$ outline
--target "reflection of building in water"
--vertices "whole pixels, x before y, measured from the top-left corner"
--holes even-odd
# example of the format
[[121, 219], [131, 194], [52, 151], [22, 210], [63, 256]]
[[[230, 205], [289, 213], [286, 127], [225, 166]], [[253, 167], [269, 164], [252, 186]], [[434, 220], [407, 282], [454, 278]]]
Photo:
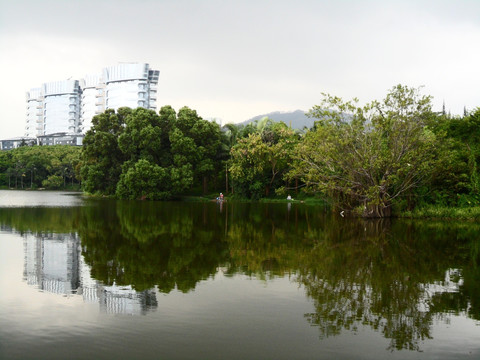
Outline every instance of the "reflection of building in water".
[[82, 296], [85, 302], [92, 303], [98, 303], [101, 310], [108, 313], [123, 314], [144, 314], [148, 311], [157, 307], [156, 293], [154, 289], [138, 292], [130, 286], [106, 286], [91, 277], [91, 269], [84, 261], [81, 251], [80, 240], [77, 234], [24, 234], [25, 261], [24, 266], [24, 280], [29, 284], [49, 292], [60, 294], [69, 294], [76, 293]]
[[77, 234], [38, 234], [36, 235], [28, 234], [24, 236], [25, 261], [24, 270], [24, 278], [29, 285], [34, 285], [43, 290], [54, 293], [61, 294], [70, 294], [76, 291], [79, 286], [79, 240]]
[[137, 292], [130, 286], [119, 286], [115, 285], [103, 287], [101, 290], [100, 299], [100, 308], [107, 313], [133, 314], [131, 315], [144, 314], [149, 310], [157, 307], [157, 303], [155, 291], [152, 289], [141, 292]]
[[99, 282], [91, 277], [91, 270], [89, 265], [85, 263], [83, 257], [80, 257], [80, 269], [81, 283], [82, 287], [80, 291], [85, 302], [92, 303], [99, 303], [101, 311], [112, 314], [128, 314], [135, 315], [144, 314], [149, 310], [155, 309], [157, 306], [156, 294], [154, 289], [147, 290], [140, 292], [135, 291], [131, 286], [116, 286], [118, 285], [107, 286], [103, 285]]

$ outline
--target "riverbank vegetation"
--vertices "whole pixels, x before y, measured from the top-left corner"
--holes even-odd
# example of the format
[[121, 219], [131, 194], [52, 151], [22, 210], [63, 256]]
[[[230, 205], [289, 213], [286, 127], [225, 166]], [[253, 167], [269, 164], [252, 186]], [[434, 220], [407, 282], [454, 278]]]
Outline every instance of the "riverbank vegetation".
[[78, 177], [81, 148], [64, 145], [58, 145], [56, 146], [24, 146], [7, 151], [0, 151], [0, 188], [7, 189], [39, 189], [43, 188], [53, 190], [59, 189], [80, 190], [80, 182]]
[[283, 123], [275, 122], [267, 118], [245, 125], [228, 124], [224, 126], [202, 119], [195, 110], [185, 107], [176, 112], [171, 106], [165, 106], [157, 113], [143, 108], [110, 110], [94, 117], [91, 129], [86, 133], [83, 148], [60, 146], [33, 146], [0, 152], [0, 188], [75, 188], [80, 186], [86, 193], [128, 199], [161, 200], [222, 192], [230, 198], [251, 199], [284, 199], [289, 195], [297, 199], [313, 198], [327, 203], [343, 214], [366, 217], [411, 216], [458, 217], [460, 213], [476, 217], [473, 210], [462, 210], [454, 214], [451, 208], [470, 209], [480, 205], [480, 176], [478, 166], [480, 158], [480, 108], [464, 113], [463, 117], [452, 117], [444, 111], [433, 112], [431, 97], [421, 93], [419, 89], [399, 85], [392, 88], [382, 100], [374, 100], [361, 107], [356, 99], [349, 102], [325, 93], [319, 105], [314, 105], [307, 115], [317, 120], [311, 129], [295, 130]]

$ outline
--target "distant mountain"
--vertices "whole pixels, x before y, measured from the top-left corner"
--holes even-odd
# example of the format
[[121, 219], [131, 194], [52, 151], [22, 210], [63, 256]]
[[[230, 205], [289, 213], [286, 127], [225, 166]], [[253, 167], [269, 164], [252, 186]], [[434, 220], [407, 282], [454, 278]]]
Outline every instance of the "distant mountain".
[[260, 120], [265, 117], [267, 117], [272, 120], [276, 122], [283, 122], [294, 129], [303, 129], [304, 127], [311, 128], [314, 124], [315, 119], [309, 118], [307, 117], [305, 112], [301, 110], [297, 110], [292, 112], [282, 112], [278, 111], [256, 116], [250, 119], [243, 122], [239, 123], [239, 125], [245, 125], [252, 122]]

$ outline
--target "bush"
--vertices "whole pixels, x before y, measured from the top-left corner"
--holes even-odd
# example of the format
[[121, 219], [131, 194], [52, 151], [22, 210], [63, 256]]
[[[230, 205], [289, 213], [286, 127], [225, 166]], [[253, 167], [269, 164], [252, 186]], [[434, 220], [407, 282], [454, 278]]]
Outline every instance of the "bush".
[[49, 175], [47, 179], [42, 181], [42, 185], [44, 188], [52, 190], [59, 189], [63, 188], [64, 184], [64, 179], [62, 176], [56, 175]]

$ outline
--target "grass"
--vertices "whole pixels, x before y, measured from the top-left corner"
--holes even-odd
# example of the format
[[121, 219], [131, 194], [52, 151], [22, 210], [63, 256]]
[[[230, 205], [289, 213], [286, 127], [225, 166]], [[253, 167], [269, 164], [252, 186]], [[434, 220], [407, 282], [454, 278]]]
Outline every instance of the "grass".
[[431, 205], [415, 209], [411, 211], [405, 211], [400, 214], [400, 217], [411, 218], [431, 218], [454, 219], [480, 219], [480, 206], [470, 207], [448, 207]]

